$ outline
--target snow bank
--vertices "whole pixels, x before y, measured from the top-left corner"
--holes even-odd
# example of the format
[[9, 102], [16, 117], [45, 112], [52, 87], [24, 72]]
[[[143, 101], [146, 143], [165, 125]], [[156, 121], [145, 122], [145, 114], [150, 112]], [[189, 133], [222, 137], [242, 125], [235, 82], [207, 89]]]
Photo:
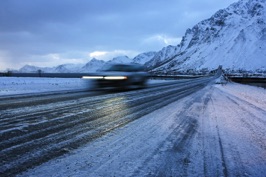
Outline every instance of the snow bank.
[[214, 83], [219, 84], [225, 84], [229, 81], [222, 75], [214, 81], [216, 82]]

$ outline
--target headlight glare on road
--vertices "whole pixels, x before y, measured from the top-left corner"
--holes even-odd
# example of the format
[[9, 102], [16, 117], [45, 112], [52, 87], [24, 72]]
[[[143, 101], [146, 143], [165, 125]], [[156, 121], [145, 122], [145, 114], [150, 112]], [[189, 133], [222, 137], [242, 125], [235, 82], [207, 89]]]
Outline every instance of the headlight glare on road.
[[124, 80], [128, 78], [125, 76], [105, 76], [104, 79], [107, 80]]

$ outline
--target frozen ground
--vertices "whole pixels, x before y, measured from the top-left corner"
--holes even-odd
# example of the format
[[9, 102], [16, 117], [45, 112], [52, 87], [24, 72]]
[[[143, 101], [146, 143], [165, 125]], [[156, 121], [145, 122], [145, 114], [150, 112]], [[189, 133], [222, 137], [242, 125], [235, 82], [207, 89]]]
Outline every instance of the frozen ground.
[[237, 84], [230, 83], [226, 85], [209, 85], [202, 90], [147, 115], [130, 123], [123, 127], [115, 130], [108, 134], [86, 145], [59, 158], [50, 161], [40, 166], [21, 174], [21, 176], [137, 176], [252, 176], [256, 177], [265, 176], [266, 168], [266, 89]]

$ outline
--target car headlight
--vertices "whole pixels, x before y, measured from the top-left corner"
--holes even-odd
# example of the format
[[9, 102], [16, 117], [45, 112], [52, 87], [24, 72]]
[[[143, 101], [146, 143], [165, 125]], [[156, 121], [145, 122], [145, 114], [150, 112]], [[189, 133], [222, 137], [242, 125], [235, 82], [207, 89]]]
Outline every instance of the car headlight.
[[103, 79], [105, 77], [101, 76], [83, 76], [82, 79]]
[[125, 76], [105, 76], [104, 79], [107, 80], [125, 80], [128, 78]]

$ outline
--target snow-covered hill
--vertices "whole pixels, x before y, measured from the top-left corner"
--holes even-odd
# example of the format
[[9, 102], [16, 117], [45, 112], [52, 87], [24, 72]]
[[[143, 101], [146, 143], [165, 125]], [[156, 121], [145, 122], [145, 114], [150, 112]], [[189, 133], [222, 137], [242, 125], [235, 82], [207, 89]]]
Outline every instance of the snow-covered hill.
[[210, 70], [218, 68], [219, 65], [222, 65], [224, 69], [233, 70], [266, 70], [266, 0], [240, 0], [240, 1], [231, 5], [227, 8], [216, 12], [211, 18], [204, 20], [197, 24], [191, 29], [187, 30], [180, 44], [176, 46], [169, 46], [158, 52], [163, 54], [167, 49], [167, 55], [157, 55], [149, 62], [145, 64], [155, 72], [177, 72], [205, 70]]

